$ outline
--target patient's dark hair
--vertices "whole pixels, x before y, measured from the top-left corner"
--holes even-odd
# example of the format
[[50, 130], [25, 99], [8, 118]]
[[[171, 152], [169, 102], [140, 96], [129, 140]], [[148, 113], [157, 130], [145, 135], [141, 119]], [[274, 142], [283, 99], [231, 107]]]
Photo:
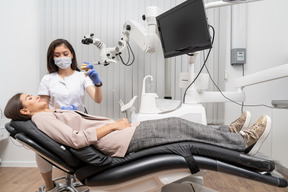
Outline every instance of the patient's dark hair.
[[27, 115], [24, 115], [20, 113], [20, 110], [24, 108], [24, 106], [21, 101], [20, 98], [20, 97], [22, 93], [18, 93], [11, 98], [10, 99], [6, 105], [6, 106], [4, 110], [4, 115], [8, 118], [14, 120], [26, 121], [31, 119], [31, 116]]

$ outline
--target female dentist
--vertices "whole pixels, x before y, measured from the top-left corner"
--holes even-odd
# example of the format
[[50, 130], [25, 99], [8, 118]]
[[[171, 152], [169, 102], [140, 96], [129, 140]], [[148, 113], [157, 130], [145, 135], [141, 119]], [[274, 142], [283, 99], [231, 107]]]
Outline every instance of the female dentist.
[[[81, 68], [87, 70], [85, 74], [81, 72], [77, 65], [77, 61], [75, 52], [71, 44], [66, 39], [57, 39], [50, 43], [47, 53], [47, 69], [49, 74], [44, 75], [40, 83], [38, 94], [40, 96], [41, 100], [46, 102], [46, 108], [51, 108], [67, 110], [77, 110], [85, 112], [84, 101], [85, 90], [94, 101], [99, 104], [101, 103], [103, 97], [102, 92], [102, 83], [97, 73], [92, 64], [85, 62]], [[52, 165], [36, 154], [36, 161], [40, 172], [45, 184], [47, 192], [59, 192], [59, 185], [52, 181]]]
[[90, 70], [86, 74], [89, 78], [85, 77], [83, 73], [81, 73], [77, 65], [76, 55], [74, 50], [71, 44], [67, 40], [61, 39], [55, 39], [50, 45], [47, 52], [47, 69], [49, 74], [44, 75], [40, 83], [38, 93], [41, 97], [41, 100], [46, 101], [47, 105], [47, 108], [63, 109], [70, 110], [79, 110], [84, 112], [85, 108], [84, 105], [84, 101], [85, 89], [90, 97], [97, 103], [101, 103], [103, 97], [102, 92], [102, 83], [100, 79], [98, 74], [94, 68], [93, 65], [86, 62], [83, 66], [85, 69]]

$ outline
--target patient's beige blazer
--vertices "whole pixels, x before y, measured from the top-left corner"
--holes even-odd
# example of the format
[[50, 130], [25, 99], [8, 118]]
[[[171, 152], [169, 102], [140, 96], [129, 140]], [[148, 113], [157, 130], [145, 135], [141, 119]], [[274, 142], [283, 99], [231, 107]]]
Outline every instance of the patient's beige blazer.
[[111, 156], [121, 157], [125, 156], [131, 140], [136, 128], [139, 124], [139, 122], [132, 123], [131, 127], [121, 130], [112, 132], [108, 134], [102, 138], [98, 140], [96, 132], [96, 129], [111, 123], [115, 122], [115, 121], [106, 117], [88, 115], [79, 111], [73, 111], [57, 110], [53, 112], [41, 112], [36, 114], [32, 116], [32, 120], [38, 128], [50, 137], [57, 142], [77, 149], [91, 145], [93, 145], [105, 154]]

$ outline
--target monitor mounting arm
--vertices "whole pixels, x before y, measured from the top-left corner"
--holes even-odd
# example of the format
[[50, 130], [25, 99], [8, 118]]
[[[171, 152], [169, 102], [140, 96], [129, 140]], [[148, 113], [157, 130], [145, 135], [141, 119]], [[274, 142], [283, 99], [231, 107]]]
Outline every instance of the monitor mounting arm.
[[232, 5], [234, 5], [248, 3], [258, 1], [263, 1], [261, 0], [221, 0], [223, 1], [218, 1], [207, 3], [206, 2], [205, 7], [206, 11], [208, 9], [220, 7]]
[[[192, 85], [187, 91], [187, 92], [184, 103], [199, 103], [220, 102], [227, 102], [227, 99], [221, 94], [223, 93], [226, 97], [231, 98], [232, 100], [240, 102], [245, 100], [245, 95], [243, 91], [242, 90], [243, 86], [237, 86], [238, 90], [238, 91], [227, 92], [223, 92], [221, 93], [216, 91], [206, 91], [198, 90], [197, 85]], [[209, 9], [214, 8], [241, 4], [254, 2], [258, 1], [262, 1], [260, 0], [221, 0], [223, 1], [218, 1], [207, 3], [205, 5], [205, 10]], [[194, 54], [191, 59], [190, 57], [189, 60], [189, 66], [190, 80], [192, 80], [195, 78], [194, 71], [194, 63], [196, 55]]]

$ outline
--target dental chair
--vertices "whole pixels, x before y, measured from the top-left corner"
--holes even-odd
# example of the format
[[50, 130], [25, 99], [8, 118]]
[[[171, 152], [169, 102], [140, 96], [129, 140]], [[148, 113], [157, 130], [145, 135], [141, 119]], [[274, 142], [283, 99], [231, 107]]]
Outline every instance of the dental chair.
[[[163, 186], [181, 179], [191, 180], [195, 179], [194, 175], [198, 173], [200, 169], [217, 171], [249, 179], [282, 188], [287, 187], [288, 182], [282, 175], [275, 171], [275, 162], [270, 160], [251, 156], [231, 150], [207, 144], [195, 142], [182, 142], [169, 144], [146, 149], [138, 152], [128, 154], [123, 158], [110, 157], [105, 155], [92, 146], [79, 149], [74, 149], [58, 143], [53, 140], [37, 128], [33, 122], [29, 121], [12, 121], [4, 125], [12, 138], [17, 140], [37, 153], [56, 167], [67, 173], [66, 183], [60, 185], [60, 191], [67, 190], [74, 192], [78, 191], [76, 188], [82, 184], [89, 187], [91, 191], [119, 191], [127, 192], [144, 191], [160, 191]], [[76, 177], [80, 182], [74, 182]]]

